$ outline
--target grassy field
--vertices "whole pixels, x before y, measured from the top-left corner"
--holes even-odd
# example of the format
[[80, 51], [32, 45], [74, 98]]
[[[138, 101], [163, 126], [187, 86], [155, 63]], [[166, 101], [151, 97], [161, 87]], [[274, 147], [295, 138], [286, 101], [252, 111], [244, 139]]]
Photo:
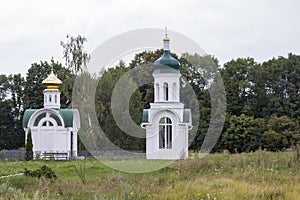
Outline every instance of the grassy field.
[[[233, 154], [211, 154], [202, 159], [197, 158], [194, 154], [187, 160], [176, 161], [164, 168], [154, 172], [133, 174], [129, 173], [123, 173], [112, 169], [102, 164], [97, 159], [88, 159], [84, 161], [75, 160], [71, 161], [0, 161], [0, 176], [20, 173], [24, 172], [24, 168], [35, 170], [44, 165], [46, 165], [54, 171], [58, 178], [53, 180], [50, 180], [43, 177], [38, 178], [21, 175], [13, 177], [0, 178], [0, 198], [3, 199], [204, 199], [208, 200], [231, 199], [241, 200], [244, 199], [257, 199], [268, 200], [278, 199], [295, 200], [300, 199], [300, 152], [295, 151], [289, 152], [280, 152], [274, 153], [259, 151], [253, 153]], [[85, 173], [79, 173], [81, 167], [83, 170], [85, 165]], [[133, 163], [136, 161], [127, 161]]]

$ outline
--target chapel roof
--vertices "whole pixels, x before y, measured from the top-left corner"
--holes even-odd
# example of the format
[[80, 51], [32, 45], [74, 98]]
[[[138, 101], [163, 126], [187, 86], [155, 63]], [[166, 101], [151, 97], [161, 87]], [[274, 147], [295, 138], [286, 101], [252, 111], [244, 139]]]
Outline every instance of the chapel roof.
[[[58, 112], [62, 118], [64, 122], [66, 128], [67, 127], [73, 127], [74, 113], [76, 109], [53, 109], [57, 111], [59, 111]], [[28, 123], [30, 119], [30, 117], [37, 111], [41, 109], [28, 109], [26, 110], [25, 110], [22, 121], [22, 127], [24, 128], [28, 128]], [[45, 112], [47, 112], [46, 109]]]

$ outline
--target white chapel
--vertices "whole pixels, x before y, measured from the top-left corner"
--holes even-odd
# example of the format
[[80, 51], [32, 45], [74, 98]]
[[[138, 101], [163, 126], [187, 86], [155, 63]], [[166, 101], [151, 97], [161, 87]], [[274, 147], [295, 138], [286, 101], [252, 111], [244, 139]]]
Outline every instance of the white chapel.
[[180, 101], [180, 64], [176, 59], [171, 56], [169, 45], [170, 41], [167, 34], [163, 40], [164, 51], [162, 56], [154, 62], [154, 69], [153, 73], [154, 81], [154, 103], [150, 103], [150, 108], [143, 111], [141, 127], [146, 129], [146, 159], [188, 159], [188, 132], [192, 127], [191, 109], [184, 109], [184, 105]]
[[34, 159], [55, 159], [53, 160], [71, 159], [77, 157], [77, 134], [80, 127], [80, 117], [77, 109], [60, 109], [60, 93], [59, 86], [63, 82], [55, 76], [53, 70], [53, 66], [54, 62], [52, 60], [52, 67], [50, 75], [42, 82], [45, 87], [43, 94], [44, 94], [44, 108], [38, 109], [27, 109], [24, 114], [23, 117], [22, 125], [25, 132], [25, 143], [26, 141], [28, 132], [31, 130], [33, 147], [33, 153]]

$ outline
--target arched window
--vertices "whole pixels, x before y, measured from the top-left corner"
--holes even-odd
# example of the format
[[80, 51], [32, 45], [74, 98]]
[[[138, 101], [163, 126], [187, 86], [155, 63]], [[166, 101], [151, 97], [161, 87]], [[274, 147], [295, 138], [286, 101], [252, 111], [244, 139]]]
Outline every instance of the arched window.
[[[43, 127], [52, 126], [62, 126], [62, 122], [58, 116], [54, 113], [48, 112], [44, 112], [46, 113], [41, 113], [41, 114], [37, 116], [34, 122], [33, 126], [39, 126], [40, 122], [41, 122], [41, 127], [42, 125]], [[42, 123], [41, 120], [42, 120], [43, 120]], [[54, 120], [56, 121], [53, 121]]]
[[164, 95], [164, 100], [167, 101], [168, 101], [169, 97], [168, 92], [168, 83], [164, 83], [163, 85], [164, 93], [163, 91]]
[[49, 95], [49, 101], [51, 104], [52, 97], [51, 99], [51, 95]]
[[54, 102], [57, 103], [57, 95], [53, 96], [55, 97]]
[[174, 81], [172, 91], [172, 100], [175, 101], [177, 100], [176, 95], [177, 97], [177, 91], [176, 84]]
[[39, 123], [41, 119], [45, 118], [46, 117], [46, 113], [43, 113], [41, 114], [35, 119], [33, 127], [34, 126], [38, 126]]
[[160, 119], [159, 124], [159, 149], [172, 149], [172, 122], [170, 118], [164, 117]]
[[159, 101], [159, 85], [157, 82], [156, 84], [155, 88], [156, 86], [155, 90], [156, 100]]

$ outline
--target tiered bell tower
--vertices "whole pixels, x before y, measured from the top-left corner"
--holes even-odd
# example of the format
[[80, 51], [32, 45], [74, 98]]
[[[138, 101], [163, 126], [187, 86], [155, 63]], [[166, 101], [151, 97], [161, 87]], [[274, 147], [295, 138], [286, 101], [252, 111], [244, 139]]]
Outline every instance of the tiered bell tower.
[[170, 40], [167, 35], [167, 32], [163, 40], [164, 54], [157, 60], [154, 63], [154, 70], [153, 74], [154, 80], [154, 101], [155, 103], [160, 102], [180, 102], [180, 72], [179, 67], [180, 65], [178, 61], [171, 56], [169, 47], [170, 45]]
[[184, 104], [180, 102], [180, 62], [171, 56], [170, 49], [170, 41], [166, 32], [166, 34], [163, 40], [164, 51], [162, 56], [154, 62], [153, 66], [154, 88], [154, 102], [150, 104], [150, 108], [143, 111], [141, 127], [146, 129], [146, 159], [188, 159], [188, 132], [192, 126], [191, 109], [184, 109]]

